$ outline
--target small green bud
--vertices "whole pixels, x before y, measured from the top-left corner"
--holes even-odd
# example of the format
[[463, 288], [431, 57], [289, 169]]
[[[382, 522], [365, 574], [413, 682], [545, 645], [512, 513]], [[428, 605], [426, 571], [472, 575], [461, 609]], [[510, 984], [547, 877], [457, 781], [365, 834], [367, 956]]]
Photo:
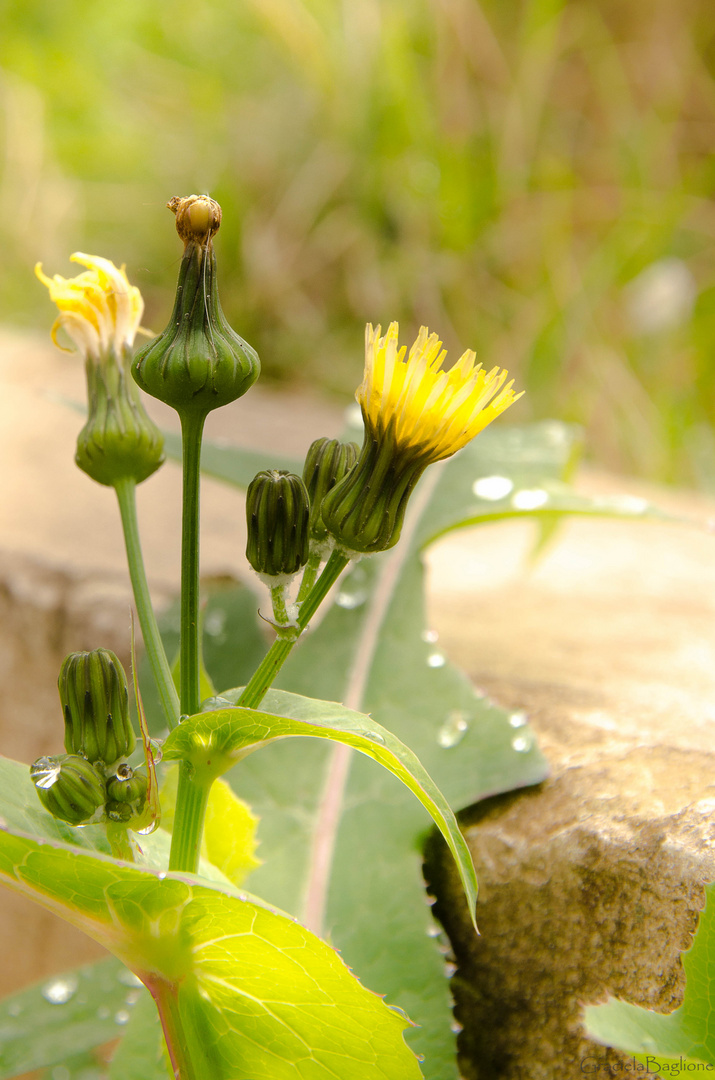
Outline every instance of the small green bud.
[[41, 757], [30, 766], [31, 777], [43, 806], [55, 817], [74, 825], [103, 820], [106, 795], [105, 783], [101, 772], [82, 756], [72, 754], [52, 757]]
[[322, 516], [325, 527], [343, 550], [364, 554], [375, 553], [392, 547], [399, 539], [409, 497], [430, 460], [406, 453], [400, 453], [393, 440], [386, 435], [379, 440], [366, 431], [365, 440], [355, 465], [328, 493], [322, 504]]
[[215, 255], [211, 239], [220, 226], [221, 212], [219, 204], [206, 196], [193, 195], [185, 198], [175, 197], [167, 205], [176, 215], [177, 230], [185, 245], [179, 275], [174, 309], [167, 329], [137, 354], [132, 369], [133, 377], [143, 390], [173, 407], [183, 416], [205, 417], [209, 411], [227, 404], [243, 395], [258, 377], [260, 366], [257, 354], [227, 323], [219, 301]]
[[251, 566], [258, 574], [270, 578], [291, 577], [307, 562], [309, 551], [308, 535], [309, 511], [308, 494], [301, 477], [283, 471], [270, 470], [257, 473], [247, 489], [246, 507], [248, 531], [247, 558]]
[[142, 815], [146, 802], [148, 783], [147, 777], [142, 773], [136, 772], [127, 764], [122, 764], [116, 769], [116, 774], [107, 780], [107, 796], [106, 809], [107, 817], [112, 821], [128, 823]]
[[122, 665], [113, 652], [101, 648], [90, 652], [76, 652], [67, 656], [62, 665], [58, 681], [59, 692], [65, 719], [65, 747], [69, 753], [80, 754], [93, 763], [100, 761], [109, 766], [132, 753], [136, 745], [136, 738], [129, 715], [128, 692], [126, 678]]
[[118, 480], [132, 479], [139, 484], [157, 470], [164, 461], [162, 434], [147, 414], [139, 398], [138, 389], [131, 376], [131, 355], [126, 349], [120, 361], [110, 352], [97, 361], [90, 355], [86, 356], [86, 371], [88, 398], [88, 418], [78, 437], [75, 459], [78, 466], [94, 480], [105, 485], [114, 485]]
[[308, 450], [303, 471], [303, 478], [310, 498], [310, 512], [309, 531], [311, 539], [319, 543], [324, 543], [328, 536], [321, 514], [323, 500], [327, 494], [350, 470], [357, 460], [358, 446], [354, 443], [342, 443], [338, 440], [323, 437], [314, 441]]

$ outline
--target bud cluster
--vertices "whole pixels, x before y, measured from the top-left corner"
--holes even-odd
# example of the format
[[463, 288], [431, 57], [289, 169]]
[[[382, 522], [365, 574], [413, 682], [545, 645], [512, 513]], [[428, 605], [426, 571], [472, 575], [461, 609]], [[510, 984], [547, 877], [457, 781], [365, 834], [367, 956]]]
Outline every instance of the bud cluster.
[[87, 652], [76, 652], [67, 656], [61, 667], [58, 686], [65, 723], [65, 755], [38, 758], [31, 767], [31, 777], [43, 806], [54, 816], [73, 825], [86, 824], [107, 819], [133, 827], [142, 815], [146, 801], [147, 777], [129, 767], [126, 760], [136, 748], [136, 738], [129, 713], [128, 688], [123, 666], [113, 652], [102, 648]]

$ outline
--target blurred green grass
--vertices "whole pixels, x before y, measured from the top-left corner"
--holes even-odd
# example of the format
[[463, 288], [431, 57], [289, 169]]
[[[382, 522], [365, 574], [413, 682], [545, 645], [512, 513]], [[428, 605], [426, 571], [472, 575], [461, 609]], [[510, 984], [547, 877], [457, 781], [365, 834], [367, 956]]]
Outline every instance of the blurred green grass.
[[0, 301], [2, 322], [28, 327], [50, 326], [46, 292], [32, 279], [31, 266], [40, 258], [48, 272], [69, 274], [68, 252], [82, 249], [122, 261], [147, 298], [146, 324], [162, 330], [170, 309], [180, 249], [165, 202], [173, 194], [207, 191], [222, 203], [225, 221], [218, 239], [224, 307], [236, 328], [260, 351], [266, 378], [321, 383], [329, 393], [348, 395], [361, 374], [363, 324], [399, 319], [406, 341], [422, 322], [439, 332], [453, 357], [472, 346], [487, 366], [505, 366], [527, 390], [515, 421], [552, 415], [586, 425], [591, 458], [609, 468], [715, 491], [715, 209], [711, 200], [715, 178], [715, 27], [710, 0], [300, 0], [124, 0], [118, 4], [47, 0], [0, 0]]

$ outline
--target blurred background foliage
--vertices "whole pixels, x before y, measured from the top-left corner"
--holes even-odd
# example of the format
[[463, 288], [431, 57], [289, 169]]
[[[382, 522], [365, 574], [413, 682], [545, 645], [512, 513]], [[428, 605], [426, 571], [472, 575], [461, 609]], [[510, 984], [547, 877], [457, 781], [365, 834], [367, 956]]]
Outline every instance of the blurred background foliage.
[[439, 331], [452, 357], [472, 346], [486, 365], [504, 365], [528, 391], [514, 420], [551, 415], [585, 424], [592, 458], [607, 467], [715, 490], [715, 206], [715, 27], [711, 0], [195, 0], [122, 0], [118, 3], [55, 0], [0, 0], [0, 300], [4, 323], [45, 328], [51, 321], [46, 292], [32, 277], [32, 264], [41, 258], [48, 273], [72, 274], [67, 253], [81, 249], [122, 261], [147, 298], [146, 324], [160, 331], [169, 315], [180, 249], [165, 202], [172, 195], [207, 191], [222, 203], [225, 219], [218, 241], [224, 307], [235, 327], [260, 351], [266, 379], [313, 382], [347, 398], [361, 376], [363, 323], [400, 320], [405, 341], [422, 322]]

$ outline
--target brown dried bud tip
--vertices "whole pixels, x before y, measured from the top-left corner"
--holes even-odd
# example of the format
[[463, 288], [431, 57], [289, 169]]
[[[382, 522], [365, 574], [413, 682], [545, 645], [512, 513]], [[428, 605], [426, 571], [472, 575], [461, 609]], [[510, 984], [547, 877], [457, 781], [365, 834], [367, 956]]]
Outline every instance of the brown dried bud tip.
[[175, 213], [177, 232], [185, 245], [192, 241], [201, 245], [208, 243], [220, 227], [222, 214], [220, 205], [214, 200], [205, 195], [191, 195], [186, 197], [175, 196], [167, 203], [167, 207]]

